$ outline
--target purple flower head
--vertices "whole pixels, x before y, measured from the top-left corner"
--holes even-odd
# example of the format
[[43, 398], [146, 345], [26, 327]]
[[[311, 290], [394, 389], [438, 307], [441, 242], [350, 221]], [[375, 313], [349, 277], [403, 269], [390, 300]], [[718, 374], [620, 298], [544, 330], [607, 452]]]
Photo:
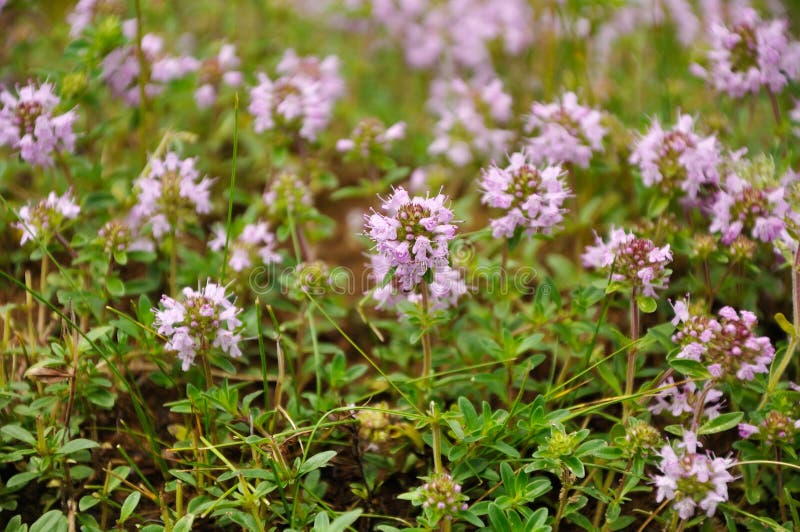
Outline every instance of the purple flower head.
[[150, 224], [153, 235], [157, 240], [172, 230], [179, 231], [182, 225], [196, 214], [206, 214], [211, 211], [210, 196], [210, 187], [214, 180], [206, 177], [200, 178], [200, 174], [195, 166], [196, 158], [180, 159], [175, 152], [170, 152], [162, 159], [154, 159], [150, 161], [150, 170], [148, 174], [138, 179], [136, 184], [139, 191], [137, 204], [131, 210], [131, 219], [136, 225]]
[[387, 129], [379, 119], [368, 118], [360, 121], [349, 138], [340, 139], [336, 144], [337, 151], [345, 153], [351, 153], [357, 158], [365, 160], [383, 156], [393, 142], [404, 138], [406, 126], [404, 122], [398, 122]]
[[758, 439], [769, 445], [784, 444], [790, 447], [793, 446], [800, 431], [800, 419], [794, 419], [785, 413], [772, 409], [758, 425], [754, 425], [741, 422], [738, 426], [739, 433], [742, 438], [749, 439]]
[[313, 209], [312, 194], [307, 184], [294, 174], [290, 172], [282, 172], [273, 178], [267, 190], [262, 197], [271, 217], [284, 219], [290, 214], [297, 219], [301, 219]]
[[719, 416], [719, 410], [723, 404], [721, 400], [724, 394], [718, 390], [710, 388], [706, 391], [697, 389], [697, 385], [692, 381], [688, 381], [681, 387], [676, 385], [672, 377], [664, 381], [662, 386], [667, 388], [654, 397], [654, 404], [647, 407], [653, 414], [657, 415], [667, 411], [674, 417], [679, 417], [696, 412], [698, 401], [703, 400], [703, 411], [705, 418], [709, 420]]
[[611, 280], [639, 290], [646, 296], [656, 297], [656, 289], [666, 289], [671, 271], [667, 267], [672, 259], [672, 253], [668, 244], [660, 248], [650, 240], [636, 237], [633, 233], [612, 228], [608, 243], [596, 236], [595, 246], [588, 246], [582, 257], [583, 266], [611, 273]]
[[382, 208], [385, 214], [374, 212], [370, 215], [365, 215], [365, 233], [375, 244], [375, 251], [386, 259], [389, 269], [394, 269], [394, 278], [399, 289], [404, 292], [410, 292], [421, 283], [429, 269], [434, 275], [437, 269], [449, 269], [449, 242], [454, 239], [456, 227], [453, 222], [453, 214], [446, 204], [448, 200], [446, 196], [439, 194], [433, 197], [409, 196], [404, 188], [398, 187], [383, 203]]
[[682, 348], [677, 358], [685, 358], [701, 362], [706, 365], [714, 378], [719, 379], [729, 376], [748, 381], [753, 379], [756, 374], [768, 372], [768, 367], [774, 357], [775, 351], [768, 337], [757, 337], [754, 332], [758, 321], [753, 313], [748, 311], [737, 312], [733, 308], [725, 306], [719, 311], [717, 319], [708, 315], [694, 315], [687, 312], [680, 316], [672, 340]]
[[774, 93], [779, 93], [791, 81], [797, 79], [800, 74], [800, 43], [789, 40], [787, 20], [783, 19], [763, 21], [755, 10], [748, 8], [742, 8], [735, 11], [732, 23], [728, 25], [717, 22], [712, 25], [710, 31], [711, 49], [707, 54], [708, 66], [693, 65], [692, 72], [705, 79], [718, 91], [727, 93], [730, 97], [739, 98], [748, 93], [758, 93], [762, 87]]
[[67, 220], [76, 219], [80, 212], [80, 208], [75, 201], [71, 191], [67, 191], [59, 197], [53, 191], [44, 199], [34, 204], [29, 203], [21, 208], [18, 213], [19, 221], [12, 224], [22, 232], [20, 245], [24, 245], [28, 241], [32, 241], [40, 237], [46, 242], [59, 231]]
[[427, 482], [414, 490], [409, 498], [417, 505], [427, 509], [433, 513], [433, 518], [435, 522], [443, 518], [450, 520], [457, 517], [459, 513], [466, 510], [468, 498], [462, 491], [462, 487], [447, 473], [440, 473], [428, 478], [422, 478]]
[[0, 146], [7, 145], [18, 151], [22, 159], [32, 164], [40, 166], [52, 166], [54, 152], [73, 152], [76, 138], [72, 128], [77, 116], [74, 110], [58, 115], [52, 112], [59, 103], [59, 98], [53, 93], [53, 84], [45, 83], [38, 86], [31, 83], [23, 87], [17, 87], [16, 96], [7, 90], [0, 90]]
[[671, 500], [673, 509], [678, 512], [681, 519], [690, 519], [698, 507], [710, 517], [714, 514], [718, 504], [728, 500], [727, 484], [735, 479], [728, 471], [735, 463], [735, 459], [715, 457], [711, 454], [696, 452], [700, 445], [695, 434], [687, 431], [684, 435], [684, 441], [678, 444], [676, 449], [667, 444], [659, 452], [661, 460], [658, 466], [661, 473], [653, 478], [657, 490], [656, 501]]
[[241, 310], [228, 300], [223, 286], [207, 281], [206, 286], [198, 290], [187, 287], [182, 290], [183, 300], [179, 301], [164, 295], [161, 300], [161, 309], [152, 309], [155, 315], [154, 325], [158, 333], [167, 337], [165, 348], [169, 351], [176, 351], [182, 363], [182, 368], [185, 372], [190, 368], [198, 354], [202, 356], [206, 355], [214, 348], [218, 348], [236, 359], [242, 355], [239, 345], [242, 336], [236, 332], [242, 323], [237, 317]]
[[[136, 47], [133, 43], [136, 39], [136, 20], [128, 20], [123, 23], [123, 34], [131, 42], [111, 51], [102, 61], [102, 77], [116, 97], [123, 99], [129, 107], [139, 105], [141, 96], [139, 82], [140, 70]], [[181, 78], [200, 68], [200, 62], [191, 56], [171, 56], [165, 53], [163, 38], [149, 32], [143, 36], [141, 43], [142, 54], [149, 65], [149, 75], [144, 84], [146, 97], [153, 97], [163, 92], [165, 84], [173, 80]]]
[[[770, 243], [784, 237], [787, 222], [790, 218], [791, 207], [787, 201], [786, 187], [774, 177], [775, 172], [774, 163], [766, 157], [760, 157], [750, 160], [742, 158], [744, 152], [735, 152], [732, 156], [727, 173], [721, 183], [720, 188], [711, 207], [712, 221], [708, 231], [721, 233], [722, 244], [729, 245], [741, 234], [749, 233], [754, 240]], [[786, 179], [785, 184], [791, 186], [791, 179]]]
[[435, 138], [428, 148], [429, 154], [446, 156], [454, 165], [463, 166], [472, 161], [475, 155], [486, 156], [497, 156], [505, 150], [513, 135], [510, 131], [497, 128], [494, 124], [507, 122], [511, 116], [511, 98], [503, 91], [502, 82], [496, 78], [482, 84], [476, 80], [470, 83], [460, 79], [433, 81], [428, 107], [439, 118], [435, 127]]
[[717, 169], [721, 158], [715, 137], [701, 137], [693, 131], [693, 118], [688, 115], [680, 115], [677, 123], [671, 130], [665, 131], [655, 119], [649, 131], [637, 141], [630, 159], [630, 163], [638, 165], [645, 185], [649, 187], [658, 186], [664, 193], [673, 194], [680, 188], [690, 200], [695, 200], [703, 187], [716, 185], [719, 178]]
[[[392, 268], [390, 259], [380, 254], [370, 254], [369, 277], [374, 286], [371, 292], [371, 297], [376, 303], [376, 309], [390, 309], [403, 301], [407, 301], [417, 304], [421, 304], [421, 295], [414, 290], [404, 290], [400, 281], [396, 276], [392, 276], [391, 280], [384, 282]], [[448, 308], [456, 305], [459, 298], [466, 294], [468, 290], [460, 271], [447, 265], [442, 265], [434, 270], [432, 281], [429, 286], [429, 304], [431, 310], [439, 310]]]
[[518, 227], [524, 229], [527, 234], [542, 233], [549, 234], [551, 230], [563, 221], [563, 214], [567, 211], [563, 206], [564, 201], [573, 195], [563, 180], [566, 174], [560, 166], [549, 166], [538, 168], [531, 163], [529, 155], [523, 151], [509, 155], [509, 165], [504, 168], [493, 165], [484, 170], [480, 185], [482, 189], [482, 203], [507, 211], [504, 216], [491, 222], [493, 236], [509, 238], [513, 236]]
[[315, 140], [318, 134], [327, 127], [335, 103], [344, 93], [344, 84], [338, 73], [338, 58], [330, 56], [321, 61], [314, 56], [300, 57], [291, 49], [286, 51], [276, 70], [281, 75], [274, 81], [262, 73], [258, 74], [259, 84], [250, 90], [251, 101], [248, 109], [255, 119], [254, 128], [257, 133], [274, 129], [278, 127], [298, 132], [300, 136], [308, 140]]
[[588, 166], [593, 153], [602, 151], [606, 129], [601, 125], [602, 115], [599, 111], [579, 104], [577, 97], [573, 92], [566, 92], [561, 100], [553, 103], [534, 103], [525, 130], [532, 135], [528, 140], [529, 152], [535, 164], [543, 163], [554, 164], [570, 163], [584, 168]]
[[194, 94], [198, 107], [205, 108], [212, 106], [216, 101], [219, 89], [223, 84], [232, 87], [238, 87], [243, 82], [243, 74], [237, 70], [240, 64], [240, 60], [236, 54], [236, 47], [231, 44], [223, 44], [217, 55], [205, 60], [200, 64], [198, 72], [198, 81], [199, 85]]
[[[270, 231], [267, 222], [260, 221], [245, 226], [237, 237], [231, 239], [229, 243], [230, 247], [228, 258], [228, 264], [232, 270], [238, 273], [257, 265], [267, 265], [281, 262], [281, 257], [276, 251], [277, 241], [275, 235]], [[216, 252], [224, 248], [226, 240], [226, 231], [224, 226], [219, 225], [214, 228], [214, 238], [209, 241], [209, 248]]]

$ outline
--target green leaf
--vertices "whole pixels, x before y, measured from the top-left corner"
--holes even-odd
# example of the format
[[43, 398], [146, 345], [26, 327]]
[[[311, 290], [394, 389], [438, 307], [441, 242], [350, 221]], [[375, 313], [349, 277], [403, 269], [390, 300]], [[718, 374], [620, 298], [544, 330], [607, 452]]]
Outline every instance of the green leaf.
[[324, 451], [312, 456], [305, 461], [299, 468], [297, 474], [298, 477], [306, 474], [310, 472], [327, 466], [328, 462], [337, 454], [335, 451]]
[[20, 488], [28, 484], [32, 480], [39, 476], [39, 472], [24, 472], [13, 475], [6, 483], [6, 487], [9, 489], [13, 489]]
[[67, 532], [68, 528], [68, 524], [66, 518], [60, 510], [51, 510], [40, 517], [32, 524], [29, 530], [31, 532]]
[[117, 277], [109, 277], [106, 281], [106, 286], [110, 295], [114, 297], [122, 297], [125, 293], [125, 286], [121, 279]]
[[670, 367], [682, 374], [690, 377], [702, 379], [709, 379], [711, 376], [706, 367], [698, 361], [682, 358], [676, 358], [669, 361]]
[[88, 495], [81, 497], [78, 507], [81, 512], [85, 512], [96, 505], [101, 502], [99, 498], [92, 495]]
[[729, 413], [722, 414], [704, 423], [698, 430], [698, 435], [707, 434], [711, 434], [726, 431], [738, 425], [744, 415], [743, 412], [731, 412]]
[[137, 491], [133, 491], [127, 497], [122, 505], [120, 512], [120, 516], [118, 522], [120, 524], [124, 524], [127, 519], [131, 516], [138, 505], [140, 501], [141, 497], [141, 492]]
[[360, 509], [356, 509], [342, 514], [333, 521], [325, 531], [326, 532], [342, 532], [359, 518], [363, 511]]
[[7, 437], [19, 440], [34, 446], [36, 444], [36, 440], [32, 433], [18, 425], [6, 425], [0, 428], [0, 433]]
[[82, 450], [94, 448], [98, 447], [100, 445], [96, 442], [88, 439], [78, 438], [79, 439], [72, 440], [68, 442], [58, 449], [57, 454], [69, 455]]
[[638, 307], [641, 312], [646, 313], [650, 313], [654, 312], [657, 308], [657, 302], [653, 297], [649, 296], [641, 295], [636, 296], [636, 302]]
[[173, 528], [173, 532], [191, 532], [193, 522], [194, 518], [194, 514], [186, 514], [178, 520], [175, 524]]

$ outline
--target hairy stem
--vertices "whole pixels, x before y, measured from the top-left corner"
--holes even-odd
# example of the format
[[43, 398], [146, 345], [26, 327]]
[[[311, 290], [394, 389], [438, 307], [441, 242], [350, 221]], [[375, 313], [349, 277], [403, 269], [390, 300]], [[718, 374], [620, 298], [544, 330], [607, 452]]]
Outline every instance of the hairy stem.
[[427, 282], [423, 281], [421, 290], [422, 292], [422, 298], [423, 314], [425, 322], [422, 327], [424, 327], [421, 338], [423, 350], [423, 361], [422, 378], [426, 387], [428, 386], [428, 381], [432, 372], [432, 361], [431, 346], [428, 328], [429, 299]]
[[[633, 394], [636, 365], [636, 355], [637, 351], [636, 344], [639, 338], [640, 321], [638, 305], [636, 299], [637, 291], [634, 287], [631, 295], [630, 316], [631, 336], [632, 344], [627, 356], [627, 368], [625, 394], [629, 399]], [[626, 400], [626, 405], [623, 411], [623, 422], [631, 413], [631, 407]]]

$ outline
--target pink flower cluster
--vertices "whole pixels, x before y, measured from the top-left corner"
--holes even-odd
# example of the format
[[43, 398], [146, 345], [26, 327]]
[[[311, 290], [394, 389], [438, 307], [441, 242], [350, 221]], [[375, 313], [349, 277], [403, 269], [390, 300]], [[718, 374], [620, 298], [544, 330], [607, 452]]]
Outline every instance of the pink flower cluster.
[[242, 356], [239, 344], [242, 336], [235, 331], [243, 324], [237, 317], [241, 310], [228, 300], [223, 286], [207, 281], [206, 286], [198, 290], [187, 287], [183, 289], [183, 302], [164, 295], [161, 300], [161, 309], [153, 309], [158, 334], [166, 336], [168, 340], [164, 347], [169, 351], [176, 351], [184, 372], [191, 367], [197, 355], [205, 356], [214, 348], [218, 348], [235, 358]]
[[[375, 300], [377, 309], [387, 309], [395, 306], [402, 301], [407, 301], [417, 304], [421, 303], [421, 295], [412, 289], [408, 290], [403, 289], [402, 284], [394, 275], [389, 282], [384, 282], [387, 276], [392, 270], [392, 263], [391, 259], [381, 254], [371, 254], [370, 259], [370, 279], [375, 285], [370, 296]], [[433, 270], [433, 275], [428, 287], [430, 299], [429, 304], [431, 310], [442, 310], [456, 305], [459, 298], [467, 293], [467, 287], [459, 270], [444, 264]]]
[[55, 192], [50, 192], [47, 198], [36, 203], [23, 206], [18, 213], [19, 221], [13, 225], [22, 232], [20, 245], [24, 245], [28, 241], [32, 241], [40, 237], [46, 240], [59, 231], [64, 221], [77, 218], [80, 208], [73, 198], [71, 191], [67, 191], [59, 197]]
[[793, 419], [784, 413], [774, 410], [769, 412], [763, 420], [757, 425], [742, 423], [738, 424], [738, 430], [740, 437], [747, 439], [752, 438], [762, 440], [768, 445], [781, 444], [785, 444], [792, 447], [799, 433], [800, 435], [800, 419]]
[[371, 18], [385, 29], [393, 39], [401, 42], [404, 48], [406, 60], [412, 67], [429, 69], [444, 64], [467, 68], [483, 74], [488, 74], [493, 70], [489, 47], [493, 42], [502, 41], [504, 52], [515, 55], [528, 48], [533, 40], [533, 13], [526, 0], [447, 0], [437, 3], [415, 0], [372, 0]]
[[150, 224], [154, 236], [157, 240], [171, 231], [179, 231], [181, 225], [187, 221], [189, 217], [195, 214], [206, 214], [211, 211], [210, 188], [213, 180], [206, 177], [200, 178], [199, 172], [195, 166], [196, 158], [180, 159], [175, 152], [168, 152], [164, 158], [150, 160], [150, 172], [136, 181], [139, 190], [138, 201], [131, 211], [131, 220], [136, 225]]
[[[136, 20], [128, 20], [123, 23], [123, 34], [131, 42], [112, 51], [102, 61], [102, 76], [115, 96], [122, 98], [130, 107], [140, 104], [140, 90], [139, 83], [140, 69], [135, 42], [137, 38]], [[145, 97], [153, 97], [163, 92], [166, 83], [185, 76], [199, 68], [201, 62], [190, 56], [169, 56], [164, 51], [164, 42], [161, 37], [151, 33], [142, 36], [141, 47], [144, 58], [148, 64], [149, 76], [145, 83]]]
[[[231, 249], [228, 264], [234, 272], [241, 272], [253, 266], [259, 259], [261, 264], [267, 265], [280, 262], [282, 257], [276, 252], [277, 241], [275, 235], [270, 231], [267, 222], [260, 221], [256, 223], [246, 225], [238, 236], [230, 241]], [[209, 243], [209, 248], [214, 251], [219, 251], [224, 248], [226, 241], [226, 231], [224, 226], [217, 226], [214, 231], [215, 236]]]
[[425, 275], [431, 269], [433, 275], [437, 270], [450, 268], [448, 243], [455, 237], [456, 227], [453, 223], [453, 213], [446, 205], [447, 197], [441, 194], [431, 197], [409, 196], [405, 189], [398, 187], [389, 198], [384, 201], [382, 207], [386, 214], [375, 212], [365, 218], [365, 234], [374, 242], [377, 253], [385, 258], [389, 269], [394, 269], [393, 278], [402, 292], [410, 292], [422, 282]]
[[662, 191], [669, 194], [678, 189], [682, 190], [690, 200], [695, 200], [703, 187], [716, 185], [719, 178], [718, 169], [721, 159], [719, 147], [714, 136], [701, 137], [693, 131], [694, 119], [689, 115], [681, 114], [676, 124], [672, 129], [665, 131], [657, 120], [654, 120], [650, 130], [638, 140], [630, 157], [630, 162], [639, 166], [644, 184], [649, 187], [659, 186]]
[[468, 497], [462, 493], [462, 488], [448, 473], [439, 473], [430, 478], [430, 480], [421, 486], [418, 491], [415, 498], [419, 500], [423, 508], [430, 509], [437, 516], [437, 520], [443, 517], [448, 520], [452, 520], [459, 512], [468, 510]]
[[532, 135], [528, 140], [529, 151], [535, 164], [543, 163], [554, 164], [570, 163], [584, 168], [588, 166], [594, 152], [603, 151], [603, 140], [607, 131], [601, 124], [602, 115], [599, 111], [579, 104], [577, 97], [573, 92], [566, 92], [560, 100], [552, 103], [533, 103], [525, 130]]
[[723, 395], [721, 391], [711, 388], [699, 391], [694, 381], [688, 381], [681, 387], [676, 385], [673, 378], [669, 377], [661, 385], [665, 388], [654, 397], [654, 404], [647, 407], [654, 415], [667, 411], [674, 417], [680, 417], [686, 414], [694, 413], [697, 409], [699, 400], [703, 399], [703, 415], [709, 420], [719, 416]]
[[382, 154], [393, 142], [405, 138], [406, 122], [398, 122], [388, 128], [385, 127], [383, 123], [376, 119], [369, 118], [361, 121], [353, 131], [350, 138], [344, 138], [337, 141], [336, 146], [337, 151], [347, 153], [352, 152], [362, 159], [367, 159], [374, 154]]
[[719, 319], [706, 315], [691, 315], [686, 300], [677, 300], [673, 306], [676, 315], [672, 323], [678, 327], [671, 340], [682, 348], [676, 357], [703, 362], [714, 379], [719, 379], [732, 375], [741, 380], [749, 381], [754, 379], [755, 375], [768, 373], [770, 364], [774, 357], [775, 351], [769, 338], [765, 336], [758, 337], [755, 333], [757, 318], [752, 312], [744, 311], [738, 312], [729, 306], [723, 307], [718, 313]]
[[712, 221], [708, 231], [721, 233], [722, 244], [730, 245], [740, 234], [747, 232], [756, 240], [769, 243], [785, 236], [787, 222], [793, 211], [787, 200], [787, 190], [797, 178], [796, 174], [789, 172], [782, 183], [771, 183], [774, 170], [771, 162], [764, 160], [746, 161], [741, 156], [743, 152], [733, 154], [730, 169], [726, 174], [720, 184], [720, 188], [711, 207]]
[[667, 267], [672, 260], [672, 254], [669, 244], [659, 248], [650, 240], [636, 237], [633, 233], [618, 229], [612, 228], [608, 242], [604, 242], [600, 237], [596, 235], [595, 246], [588, 246], [581, 257], [584, 266], [601, 270], [607, 272], [611, 272], [611, 280], [639, 290], [646, 296], [656, 297], [656, 289], [665, 289], [668, 283], [670, 271]]
[[76, 138], [72, 128], [77, 116], [73, 110], [57, 115], [53, 112], [60, 100], [54, 93], [52, 84], [44, 83], [38, 86], [31, 83], [23, 87], [18, 87], [15, 95], [7, 90], [1, 90], [0, 96], [0, 146], [7, 145], [19, 151], [21, 158], [32, 164], [42, 166], [52, 166], [54, 152], [73, 152]]
[[528, 236], [537, 233], [548, 233], [562, 221], [566, 210], [563, 206], [564, 201], [572, 195], [564, 180], [566, 173], [560, 166], [547, 166], [540, 169], [531, 163], [529, 154], [523, 151], [509, 155], [509, 165], [503, 169], [493, 164], [484, 172], [481, 180], [482, 196], [481, 200], [484, 204], [507, 211], [505, 215], [491, 221], [493, 236], [509, 238], [513, 236], [517, 228], [523, 228]]
[[705, 79], [717, 90], [737, 98], [749, 93], [758, 93], [762, 87], [773, 93], [779, 93], [789, 82], [797, 79], [800, 75], [800, 43], [789, 40], [787, 20], [781, 19], [763, 21], [755, 10], [747, 8], [734, 11], [732, 24], [714, 23], [710, 29], [711, 49], [708, 53], [708, 68], [693, 64], [691, 72]]
[[497, 156], [505, 150], [514, 135], [511, 131], [498, 128], [494, 124], [507, 122], [511, 117], [511, 97], [503, 91], [502, 81], [494, 79], [482, 83], [475, 80], [470, 83], [458, 78], [450, 80], [437, 80], [433, 82], [428, 106], [438, 118], [435, 128], [435, 138], [429, 147], [429, 153], [435, 155], [445, 155], [454, 165], [463, 166], [472, 161], [474, 153], [483, 156]]
[[289, 48], [285, 53], [277, 68], [279, 76], [274, 82], [266, 74], [258, 73], [259, 84], [251, 89], [249, 110], [255, 119], [254, 128], [256, 132], [271, 130], [277, 127], [285, 127], [292, 131], [298, 131], [300, 136], [308, 140], [315, 140], [317, 136], [327, 125], [331, 117], [334, 104], [344, 94], [344, 84], [339, 74], [339, 61], [334, 55], [321, 60], [313, 56], [301, 57]]
[[217, 55], [205, 60], [199, 65], [198, 76], [200, 85], [194, 93], [195, 100], [199, 108], [206, 108], [211, 106], [216, 102], [219, 89], [223, 83], [230, 87], [238, 87], [243, 82], [243, 74], [237, 70], [240, 64], [240, 60], [236, 54], [236, 47], [231, 44], [223, 44]]
[[735, 459], [716, 457], [707, 453], [700, 454], [697, 450], [700, 444], [695, 433], [686, 431], [682, 443], [677, 444], [677, 450], [668, 444], [663, 446], [659, 454], [661, 459], [658, 466], [662, 474], [654, 476], [654, 483], [657, 488], [656, 501], [660, 502], [666, 499], [674, 501], [672, 506], [678, 513], [681, 519], [690, 519], [698, 507], [710, 517], [715, 513], [717, 505], [728, 500], [727, 484], [735, 479], [728, 471], [735, 463]]

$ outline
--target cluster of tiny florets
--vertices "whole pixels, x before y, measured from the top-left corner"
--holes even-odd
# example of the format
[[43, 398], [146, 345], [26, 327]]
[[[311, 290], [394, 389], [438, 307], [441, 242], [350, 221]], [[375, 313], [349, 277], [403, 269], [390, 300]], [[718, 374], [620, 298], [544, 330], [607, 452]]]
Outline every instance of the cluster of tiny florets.
[[58, 232], [66, 220], [76, 219], [81, 209], [75, 201], [71, 191], [67, 191], [59, 197], [55, 192], [50, 192], [46, 199], [21, 207], [18, 213], [19, 221], [13, 225], [21, 231], [20, 245], [24, 245], [28, 241], [32, 241], [38, 238], [42, 238], [46, 241]]
[[[713, 388], [698, 390], [697, 386], [694, 381], [688, 381], [682, 386], [678, 386], [670, 376], [662, 385], [663, 389], [654, 397], [654, 403], [647, 408], [656, 415], [666, 411], [675, 417], [679, 417], [696, 412], [700, 406], [706, 419], [712, 419], [720, 415], [723, 393]], [[702, 400], [702, 407], [698, 404]]]
[[196, 89], [194, 95], [197, 105], [202, 108], [210, 107], [216, 102], [219, 90], [223, 84], [234, 88], [239, 86], [243, 81], [243, 74], [238, 69], [241, 61], [236, 54], [236, 47], [231, 44], [223, 44], [217, 54], [201, 62], [198, 69], [198, 81], [200, 86]]
[[756, 439], [764, 441], [767, 445], [782, 444], [793, 446], [797, 435], [800, 434], [800, 419], [793, 419], [785, 413], [772, 409], [758, 425], [743, 423], [738, 424], [738, 430], [740, 437], [747, 439]]
[[730, 375], [742, 380], [752, 380], [756, 374], [768, 372], [768, 367], [774, 357], [775, 351], [769, 338], [765, 336], [758, 337], [755, 333], [757, 318], [752, 312], [743, 310], [738, 312], [728, 305], [719, 310], [718, 319], [708, 315], [691, 315], [686, 301], [680, 300], [673, 304], [676, 315], [672, 323], [678, 327], [671, 340], [681, 347], [678, 357], [704, 362], [713, 378], [723, 378]]
[[560, 223], [566, 210], [563, 206], [566, 199], [573, 196], [564, 181], [566, 173], [559, 165], [538, 168], [531, 163], [529, 155], [525, 152], [518, 152], [509, 156], [509, 165], [504, 168], [493, 165], [483, 172], [481, 181], [482, 195], [482, 202], [492, 207], [504, 209], [508, 212], [503, 217], [490, 221], [494, 238], [513, 236], [517, 228], [523, 228], [528, 235], [536, 233], [547, 234]]
[[46, 167], [52, 165], [54, 156], [57, 152], [73, 152], [76, 138], [72, 128], [77, 116], [74, 109], [58, 115], [53, 112], [60, 100], [54, 93], [52, 84], [46, 83], [38, 85], [31, 83], [23, 87], [18, 87], [15, 94], [7, 90], [0, 91], [0, 146], [6, 145], [18, 151], [22, 159], [32, 164]]
[[650, 240], [637, 237], [632, 233], [627, 233], [622, 229], [612, 229], [609, 240], [605, 243], [598, 235], [594, 246], [588, 246], [582, 257], [584, 266], [611, 272], [611, 280], [622, 283], [638, 290], [644, 295], [656, 297], [656, 289], [665, 289], [668, 283], [670, 271], [667, 267], [672, 259], [672, 253], [668, 244], [662, 247], [658, 247]]
[[295, 222], [306, 214], [312, 207], [312, 194], [307, 184], [296, 175], [290, 172], [281, 172], [272, 179], [268, 189], [262, 197], [269, 213], [272, 218], [283, 219], [290, 215], [295, 218]]
[[682, 519], [690, 519], [698, 507], [709, 516], [713, 515], [718, 504], [728, 500], [727, 484], [735, 479], [727, 470], [736, 463], [732, 458], [715, 457], [706, 453], [698, 453], [696, 448], [700, 445], [695, 434], [691, 432], [686, 432], [682, 443], [677, 444], [677, 450], [668, 444], [663, 446], [659, 454], [661, 459], [658, 466], [661, 474], [654, 477], [654, 482], [657, 488], [656, 500], [661, 503], [664, 499], [674, 501], [672, 505]]
[[462, 493], [462, 489], [460, 485], [454, 481], [452, 477], [446, 473], [441, 473], [432, 477], [416, 491], [416, 500], [420, 502], [423, 508], [431, 510], [436, 517], [435, 520], [443, 518], [450, 520], [457, 516], [459, 512], [466, 511], [468, 507], [467, 501], [468, 497]]
[[226, 298], [225, 287], [208, 281], [206, 286], [198, 290], [188, 287], [183, 289], [183, 302], [164, 295], [161, 300], [161, 309], [153, 309], [155, 316], [154, 324], [158, 333], [167, 337], [165, 348], [169, 351], [175, 351], [182, 364], [182, 370], [187, 371], [193, 364], [197, 355], [205, 356], [214, 348], [218, 348], [235, 358], [242, 355], [239, 345], [242, 336], [235, 331], [242, 325], [237, 316], [242, 311]]
[[748, 93], [758, 93], [763, 87], [773, 93], [778, 93], [791, 81], [797, 79], [800, 74], [800, 43], [789, 40], [787, 20], [781, 19], [763, 21], [755, 10], [748, 8], [735, 9], [732, 23], [727, 25], [718, 22], [712, 25], [710, 32], [711, 49], [708, 53], [708, 66], [693, 65], [692, 69], [693, 73], [707, 80], [716, 90], [726, 93], [732, 97], [741, 97]]
[[158, 239], [171, 231], [180, 231], [181, 226], [193, 216], [197, 214], [206, 214], [211, 211], [210, 187], [214, 180], [205, 177], [201, 178], [194, 158], [180, 159], [176, 153], [170, 151], [164, 158], [151, 160], [149, 173], [137, 181], [138, 201], [131, 211], [131, 219], [138, 224], [150, 224], [153, 235]]
[[[281, 256], [276, 252], [277, 240], [274, 234], [270, 231], [269, 226], [265, 221], [245, 225], [239, 235], [229, 241], [230, 248], [228, 264], [233, 271], [241, 272], [255, 265], [267, 265], [280, 262]], [[215, 235], [213, 239], [209, 241], [209, 248], [216, 252], [222, 250], [225, 246], [227, 236], [225, 227], [217, 226], [214, 231]]]
[[103, 246], [104, 251], [108, 254], [130, 251], [152, 251], [154, 247], [152, 241], [139, 235], [138, 228], [123, 220], [115, 219], [109, 221], [98, 231], [98, 235]]
[[683, 191], [690, 200], [695, 200], [702, 188], [716, 185], [718, 180], [718, 166], [720, 162], [719, 148], [715, 136], [701, 137], [693, 131], [694, 119], [689, 115], [679, 115], [677, 124], [671, 130], [664, 130], [658, 121], [654, 120], [649, 131], [637, 142], [629, 161], [639, 167], [644, 185], [651, 187], [659, 187], [664, 193], [671, 194], [678, 190]]
[[406, 126], [404, 122], [398, 122], [387, 128], [379, 119], [369, 118], [361, 121], [354, 129], [350, 137], [338, 140], [336, 144], [337, 152], [350, 153], [361, 159], [369, 160], [371, 156], [381, 156], [394, 141], [404, 138]]
[[264, 73], [258, 73], [259, 84], [251, 89], [249, 111], [255, 117], [254, 128], [256, 132], [268, 131], [279, 127], [298, 133], [300, 137], [309, 140], [315, 140], [317, 136], [328, 125], [335, 102], [341, 97], [344, 91], [344, 84], [338, 73], [339, 63], [335, 56], [330, 56], [322, 60], [312, 56], [300, 57], [292, 50], [287, 50], [277, 68], [280, 77], [273, 81]]
[[[111, 51], [102, 61], [102, 78], [108, 85], [112, 93], [123, 100], [130, 106], [140, 105], [141, 87], [139, 81], [141, 75], [140, 62], [137, 56], [137, 32], [136, 19], [123, 22], [123, 33], [129, 42]], [[150, 33], [142, 36], [140, 46], [142, 55], [148, 66], [144, 83], [144, 94], [147, 99], [161, 93], [168, 82], [181, 78], [197, 70], [201, 63], [191, 56], [170, 56], [164, 50], [164, 41], [160, 36]]]
[[528, 150], [535, 164], [545, 163], [552, 164], [570, 163], [584, 168], [588, 166], [594, 152], [603, 151], [603, 139], [608, 131], [601, 125], [602, 115], [599, 111], [579, 104], [577, 96], [569, 91], [558, 101], [551, 103], [534, 103], [525, 129], [531, 136], [528, 140]]
[[428, 150], [431, 155], [444, 155], [449, 161], [458, 166], [466, 165], [476, 156], [498, 156], [505, 150], [513, 135], [511, 131], [496, 126], [508, 121], [511, 117], [511, 97], [504, 92], [502, 82], [496, 78], [482, 83], [470, 82], [457, 78], [449, 80], [437, 80], [432, 85], [428, 106], [438, 119], [434, 129], [435, 137]]
[[453, 213], [446, 205], [447, 197], [441, 194], [431, 197], [410, 197], [404, 188], [398, 187], [383, 203], [382, 208], [386, 214], [375, 212], [365, 218], [365, 233], [375, 244], [375, 251], [386, 259], [389, 269], [394, 269], [394, 278], [402, 291], [409, 292], [421, 283], [427, 270], [449, 269], [449, 243], [455, 236], [456, 227], [453, 223]]

